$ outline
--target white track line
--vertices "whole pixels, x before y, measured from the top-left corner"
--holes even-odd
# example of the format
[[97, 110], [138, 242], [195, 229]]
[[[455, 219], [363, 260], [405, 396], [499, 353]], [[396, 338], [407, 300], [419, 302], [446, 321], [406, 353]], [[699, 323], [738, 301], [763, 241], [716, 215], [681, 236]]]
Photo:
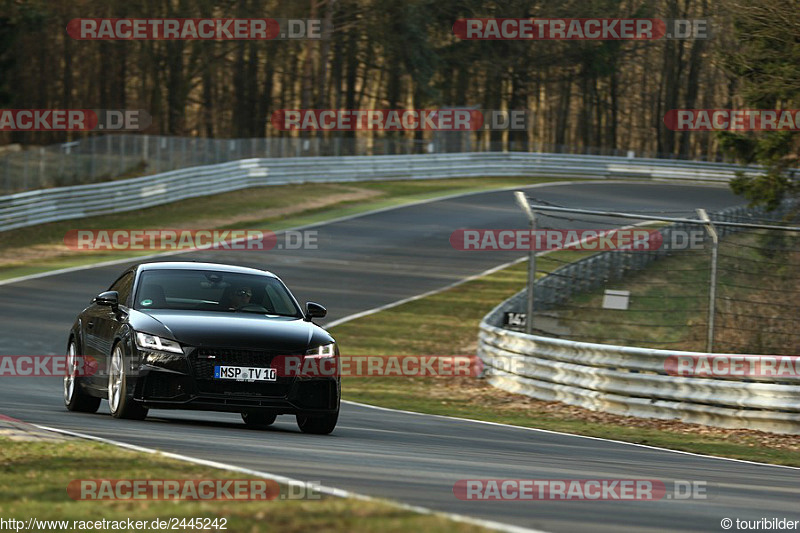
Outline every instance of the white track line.
[[[344, 403], [380, 410], [470, 422], [546, 433], [551, 434], [603, 441], [640, 447], [655, 450], [688, 455], [697, 457], [730, 461], [761, 466], [766, 466], [800, 470], [800, 467], [774, 464], [701, 454], [611, 439], [574, 434], [528, 427], [443, 415], [438, 415], [388, 408], [356, 402], [343, 400]], [[448, 290], [467, 282], [480, 278], [516, 264], [526, 261], [529, 257], [525, 256], [508, 263], [487, 270], [451, 284], [445, 287], [354, 314], [337, 320], [325, 325], [326, 329], [360, 318], [374, 314], [394, 307]], [[645, 221], [624, 227], [618, 229], [628, 229], [650, 224], [654, 221]], [[547, 250], [535, 254], [541, 256], [560, 250]], [[585, 238], [579, 242], [585, 242]]]
[[[303, 481], [291, 478], [230, 465], [143, 447], [85, 434], [39, 425], [34, 425], [40, 429], [100, 442], [144, 453], [159, 454], [169, 458], [228, 471], [237, 472], [263, 478], [290, 485], [304, 485]], [[381, 502], [395, 507], [423, 514], [443, 517], [454, 521], [472, 524], [494, 530], [515, 533], [544, 533], [546, 532], [450, 513], [445, 513], [426, 508], [373, 497], [331, 487], [319, 487], [320, 492], [333, 496], [346, 497], [367, 501]], [[704, 455], [628, 442], [499, 423], [441, 415], [435, 415], [381, 407], [349, 401], [343, 401], [349, 404], [379, 410], [439, 418], [539, 432], [564, 436], [603, 441], [706, 458], [732, 461], [755, 465], [799, 469], [794, 467]], [[567, 185], [580, 182], [570, 181], [507, 187], [490, 191], [477, 191], [423, 200], [412, 203], [389, 207], [298, 227], [291, 230], [298, 230], [347, 220], [400, 208], [489, 192], [551, 186]], [[438, 293], [527, 260], [526, 256], [461, 280], [442, 288], [342, 318], [327, 325], [328, 328]], [[133, 258], [129, 258], [92, 265], [63, 269], [4, 281], [0, 281], [2, 285], [75, 271], [128, 262]], [[178, 251], [135, 258], [136, 259], [174, 255], [189, 251]], [[621, 183], [618, 181], [603, 181], [603, 183]]]
[[[549, 182], [536, 184], [509, 186], [496, 189], [492, 189], [459, 193], [420, 200], [414, 202], [395, 205], [318, 222], [277, 231], [275, 235], [290, 231], [299, 231], [329, 224], [341, 222], [403, 208], [416, 206], [443, 200], [447, 200], [480, 194], [513, 190], [570, 185], [581, 183], [587, 183], [587, 180], [571, 180], [569, 181]], [[43, 272], [0, 281], [0, 286], [72, 272], [114, 265], [148, 260], [161, 257], [166, 257], [193, 252], [204, 251], [199, 249], [187, 249], [125, 258]], [[608, 180], [601, 183], [626, 183], [623, 181], [618, 181]]]
[[[332, 328], [355, 319], [361, 318], [414, 301], [446, 291], [468, 282], [476, 280], [504, 269], [528, 260], [528, 254], [512, 261], [491, 268], [484, 271], [462, 279], [443, 287], [377, 307], [347, 316], [331, 322], [324, 325], [325, 329]], [[615, 231], [625, 230], [650, 224], [655, 221], [645, 221], [635, 224], [619, 228]], [[554, 252], [568, 250], [570, 248], [560, 248], [541, 251], [536, 254], [537, 258]], [[585, 237], [575, 244], [581, 244], [586, 242], [591, 237]]]
[[[436, 415], [381, 407], [349, 401], [343, 402], [375, 409], [464, 421], [559, 435], [610, 442], [667, 452], [682, 454], [704, 458], [738, 462], [747, 464], [794, 469], [800, 470], [800, 467], [796, 467], [707, 455], [617, 440], [554, 431], [443, 415]], [[436, 201], [468, 196], [490, 192], [542, 187], [568, 185], [588, 182], [581, 180], [535, 184], [524, 186], [512, 186], [486, 191], [475, 191], [422, 200], [416, 202], [383, 208], [363, 213], [351, 215], [298, 227], [293, 230], [308, 228], [353, 219], [360, 217], [401, 208], [425, 204]], [[487, 275], [527, 260], [527, 255], [515, 260], [474, 275], [441, 288], [341, 318], [324, 326], [329, 328], [413, 301], [445, 291], [467, 282]], [[1, 285], [78, 270], [87, 269], [130, 261], [131, 258], [103, 263], [48, 272], [0, 282]], [[184, 251], [147, 256], [152, 257], [173, 255]], [[625, 183], [628, 181], [608, 180], [600, 183]], [[631, 226], [647, 225], [646, 221]], [[543, 255], [551, 251], [544, 251], [536, 256]]]
[[478, 279], [527, 260], [527, 256], [525, 256], [506, 263], [502, 264], [439, 288], [417, 295], [400, 300], [341, 318], [324, 325], [325, 330], [356, 319], [367, 316], [414, 301], [446, 291], [468, 282]]
[[[416, 206], [443, 200], [447, 200], [480, 194], [513, 190], [561, 186], [586, 183], [626, 184], [636, 180], [600, 180], [583, 179], [510, 186], [494, 189], [481, 190], [435, 197], [354, 214], [276, 231], [276, 235], [288, 231], [297, 231], [349, 220], [381, 213], [397, 209]], [[108, 266], [152, 259], [199, 251], [204, 250], [188, 249], [119, 259], [79, 266], [60, 269], [3, 280], [0, 280], [0, 286], [67, 273]], [[685, 186], [688, 183], [646, 181], [635, 183], [640, 184]], [[710, 187], [713, 185], [705, 182], [691, 182], [687, 185], [694, 186]]]
[[443, 415], [423, 413], [398, 409], [394, 409], [351, 401], [342, 400], [342, 403], [378, 410], [460, 421], [509, 428], [538, 432], [556, 435], [601, 441], [644, 448], [653, 450], [693, 456], [701, 458], [729, 461], [760, 466], [800, 470], [800, 467], [782, 465], [715, 456], [683, 451], [642, 444], [597, 437], [575, 434], [516, 425]]
[[[221, 470], [239, 473], [270, 480], [290, 486], [306, 487], [306, 483], [302, 480], [222, 463], [158, 450], [86, 434], [45, 426], [33, 424], [37, 428], [48, 431], [103, 443], [138, 452], [158, 455], [168, 458]], [[540, 530], [529, 529], [493, 521], [480, 519], [458, 514], [437, 511], [428, 508], [365, 495], [342, 489], [321, 486], [314, 486], [319, 492], [330, 496], [380, 503], [421, 514], [436, 516], [459, 522], [475, 525], [498, 531], [513, 533], [547, 533]]]

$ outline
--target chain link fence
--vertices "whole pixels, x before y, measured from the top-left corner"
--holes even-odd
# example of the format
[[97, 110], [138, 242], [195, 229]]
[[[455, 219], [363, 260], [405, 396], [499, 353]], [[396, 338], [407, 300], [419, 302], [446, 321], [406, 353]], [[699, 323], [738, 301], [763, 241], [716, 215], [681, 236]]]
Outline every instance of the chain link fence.
[[492, 152], [514, 151], [678, 159], [676, 155], [635, 152], [625, 150], [542, 144], [534, 142], [515, 143], [477, 139], [475, 134], [460, 132], [437, 132], [428, 140], [419, 140], [405, 137], [355, 138], [344, 136], [300, 138], [287, 136], [244, 139], [217, 139], [125, 134], [87, 137], [76, 141], [28, 149], [13, 151], [10, 146], [0, 151], [0, 194], [4, 195], [38, 189], [92, 183], [153, 174], [189, 167], [208, 165], [249, 158], [270, 158], [363, 155], [393, 155], [435, 153]]
[[[538, 278], [534, 286], [532, 333], [565, 340], [679, 350], [753, 354], [797, 355], [800, 344], [800, 232], [797, 202], [788, 201], [771, 213], [762, 208], [735, 207], [708, 214], [711, 224], [700, 221], [669, 223], [672, 218], [692, 216], [688, 213], [649, 212], [639, 214], [647, 221], [635, 227], [659, 233], [655, 246], [590, 252], [577, 246], [572, 249], [539, 254], [535, 262]], [[631, 227], [631, 220], [590, 214], [585, 210], [573, 210], [531, 199], [537, 232], [563, 231], [567, 228], [593, 228], [606, 232]], [[526, 331], [527, 291], [514, 297], [506, 327], [518, 331]], [[719, 238], [716, 246], [712, 237], [714, 231]]]

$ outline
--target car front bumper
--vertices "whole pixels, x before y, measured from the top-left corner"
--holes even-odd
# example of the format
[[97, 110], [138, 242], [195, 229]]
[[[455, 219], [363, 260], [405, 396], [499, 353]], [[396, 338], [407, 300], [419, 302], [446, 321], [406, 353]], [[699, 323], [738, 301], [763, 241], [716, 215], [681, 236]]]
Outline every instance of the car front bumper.
[[334, 413], [338, 410], [340, 397], [340, 380], [334, 377], [296, 378], [279, 378], [278, 382], [244, 383], [226, 381], [222, 382], [196, 378], [191, 371], [183, 372], [142, 364], [135, 373], [134, 400], [151, 409], [175, 409], [229, 412], [268, 412], [274, 414], [302, 414], [309, 415]]

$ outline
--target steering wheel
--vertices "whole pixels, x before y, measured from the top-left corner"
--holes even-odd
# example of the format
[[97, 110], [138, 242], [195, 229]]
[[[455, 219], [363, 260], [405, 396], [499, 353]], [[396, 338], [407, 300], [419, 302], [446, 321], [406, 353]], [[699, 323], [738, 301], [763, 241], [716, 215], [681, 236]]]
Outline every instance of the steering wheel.
[[242, 306], [236, 308], [236, 310], [260, 312], [268, 313], [269, 311], [263, 305], [249, 303]]

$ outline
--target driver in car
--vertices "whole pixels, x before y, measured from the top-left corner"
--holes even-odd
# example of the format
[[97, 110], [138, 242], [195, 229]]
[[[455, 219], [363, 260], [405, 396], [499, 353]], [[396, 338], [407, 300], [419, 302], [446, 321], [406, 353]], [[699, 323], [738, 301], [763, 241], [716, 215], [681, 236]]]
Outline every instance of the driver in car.
[[221, 307], [227, 310], [235, 310], [240, 308], [249, 304], [252, 296], [252, 289], [249, 287], [238, 287], [227, 290], [220, 303]]

